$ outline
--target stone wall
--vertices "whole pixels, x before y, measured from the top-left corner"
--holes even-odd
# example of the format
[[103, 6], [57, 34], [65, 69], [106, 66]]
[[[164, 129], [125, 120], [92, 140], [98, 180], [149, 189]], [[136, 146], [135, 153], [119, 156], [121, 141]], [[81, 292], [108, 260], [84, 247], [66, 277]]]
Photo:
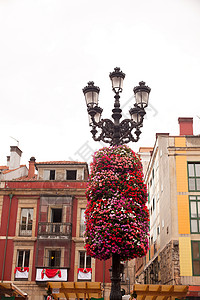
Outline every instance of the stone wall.
[[175, 285], [181, 284], [180, 273], [179, 253], [179, 245], [178, 241], [170, 241], [166, 246], [160, 253], [160, 274], [161, 284], [172, 284], [170, 285], [177, 284]]

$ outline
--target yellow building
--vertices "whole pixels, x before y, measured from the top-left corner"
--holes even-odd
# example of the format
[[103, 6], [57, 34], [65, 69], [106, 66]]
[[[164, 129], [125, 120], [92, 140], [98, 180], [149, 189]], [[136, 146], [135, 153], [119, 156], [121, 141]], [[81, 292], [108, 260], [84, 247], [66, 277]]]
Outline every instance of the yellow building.
[[[166, 133], [157, 134], [155, 143], [145, 175], [145, 179], [148, 189], [148, 206], [150, 214], [150, 234], [149, 239], [150, 249], [145, 259], [136, 260], [136, 283], [150, 283], [169, 284], [200, 285], [200, 135], [193, 135], [193, 118], [179, 118], [180, 136], [171, 136]], [[143, 159], [143, 151], [140, 151]]]

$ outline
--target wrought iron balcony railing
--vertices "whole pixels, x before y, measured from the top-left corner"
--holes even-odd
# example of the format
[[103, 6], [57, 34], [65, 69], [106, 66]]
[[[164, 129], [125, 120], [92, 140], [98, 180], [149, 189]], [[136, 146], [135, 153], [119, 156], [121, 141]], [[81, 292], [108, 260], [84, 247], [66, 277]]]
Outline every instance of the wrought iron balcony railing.
[[32, 236], [32, 224], [20, 224], [19, 227], [19, 235], [22, 236]]
[[71, 223], [59, 223], [43, 222], [39, 222], [38, 227], [38, 236], [47, 236], [51, 237], [60, 236], [64, 236], [70, 238], [71, 238], [71, 233], [72, 227]]

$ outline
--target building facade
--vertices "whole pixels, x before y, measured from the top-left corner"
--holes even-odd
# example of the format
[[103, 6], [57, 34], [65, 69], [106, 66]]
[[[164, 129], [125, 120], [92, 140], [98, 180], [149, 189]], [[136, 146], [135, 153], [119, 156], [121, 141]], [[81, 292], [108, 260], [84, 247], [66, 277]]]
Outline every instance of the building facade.
[[[1, 282], [13, 282], [22, 290], [28, 294], [28, 299], [34, 300], [39, 299], [46, 299], [47, 291], [47, 282], [56, 281], [63, 282], [67, 281], [72, 282], [82, 281], [101, 282], [105, 297], [109, 294], [110, 286], [110, 278], [109, 269], [111, 266], [111, 261], [102, 262], [87, 256], [84, 247], [83, 233], [85, 228], [84, 219], [84, 213], [86, 206], [86, 200], [85, 193], [88, 176], [88, 168], [87, 163], [62, 161], [40, 162], [35, 162], [35, 157], [30, 158], [28, 174], [20, 178], [13, 180], [1, 180], [0, 187], [0, 266]], [[38, 172], [35, 176], [35, 167]]]
[[148, 254], [145, 258], [137, 259], [135, 267], [136, 282], [141, 283], [173, 284], [192, 285], [200, 285], [200, 136], [193, 135], [193, 118], [179, 118], [180, 136], [171, 136], [165, 133], [157, 134], [155, 143], [145, 175], [145, 179], [148, 189], [148, 205], [150, 216], [150, 233], [149, 240], [150, 248]]
[[20, 178], [28, 175], [28, 167], [27, 169], [26, 165], [20, 165], [21, 155], [22, 157], [22, 151], [17, 147], [19, 146], [11, 146], [10, 149], [10, 154], [11, 155], [7, 156], [7, 165], [5, 166], [0, 166], [0, 181], [3, 180], [10, 180]]

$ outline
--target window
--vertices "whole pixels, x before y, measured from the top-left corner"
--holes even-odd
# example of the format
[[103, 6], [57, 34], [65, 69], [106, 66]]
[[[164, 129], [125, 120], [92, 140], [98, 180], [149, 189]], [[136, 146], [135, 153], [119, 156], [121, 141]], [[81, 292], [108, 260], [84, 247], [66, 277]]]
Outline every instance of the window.
[[155, 199], [153, 197], [153, 212], [155, 209]]
[[160, 226], [158, 226], [157, 229], [157, 234], [159, 237], [160, 231]]
[[200, 276], [200, 241], [192, 241], [192, 258], [193, 274], [195, 276]]
[[189, 197], [190, 203], [190, 217], [191, 233], [200, 233], [200, 196], [191, 196]]
[[51, 211], [51, 222], [54, 223], [61, 223], [62, 221], [62, 208], [52, 208]]
[[[61, 227], [62, 219], [62, 208], [52, 208], [51, 211], [51, 222], [54, 224], [51, 224], [51, 232], [57, 232], [57, 233], [62, 231], [62, 225]], [[59, 223], [60, 224], [55, 224], [55, 223]]]
[[66, 173], [66, 179], [69, 180], [76, 180], [77, 174], [77, 170], [67, 170]]
[[50, 174], [49, 179], [51, 180], [55, 180], [55, 170], [50, 170]]
[[48, 266], [51, 267], [60, 267], [61, 251], [62, 250], [49, 250], [48, 256], [49, 258]]
[[152, 177], [154, 180], [154, 168], [152, 171]]
[[82, 208], [81, 211], [80, 226], [80, 237], [83, 237], [83, 232], [84, 232], [86, 227], [85, 222], [85, 208]]
[[29, 267], [29, 260], [30, 254], [30, 250], [18, 250], [17, 255], [17, 267]]
[[189, 191], [200, 191], [200, 163], [188, 163], [188, 177], [189, 177], [188, 179]]
[[22, 236], [31, 236], [32, 234], [33, 215], [33, 208], [22, 208], [21, 211], [20, 229], [19, 233], [21, 237]]
[[80, 251], [79, 254], [79, 268], [91, 268], [91, 258], [89, 255], [88, 257], [85, 251]]
[[55, 180], [55, 176], [56, 174], [55, 170], [44, 170], [44, 180]]

